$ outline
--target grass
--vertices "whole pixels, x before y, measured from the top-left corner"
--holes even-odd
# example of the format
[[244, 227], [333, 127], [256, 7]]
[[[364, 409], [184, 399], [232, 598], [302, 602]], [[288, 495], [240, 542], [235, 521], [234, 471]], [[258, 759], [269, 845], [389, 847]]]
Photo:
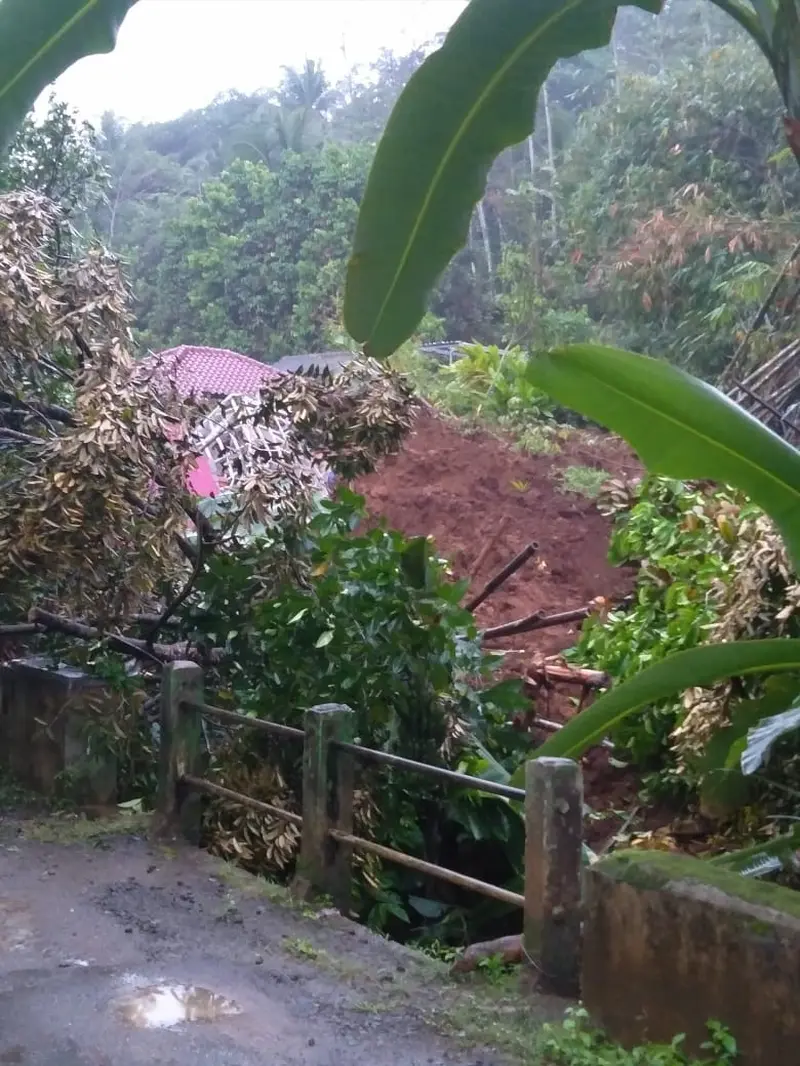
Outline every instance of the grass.
[[708, 1023], [708, 1039], [703, 1043], [701, 1060], [689, 1055], [683, 1049], [683, 1035], [678, 1035], [668, 1044], [640, 1046], [627, 1050], [609, 1039], [592, 1025], [587, 1012], [580, 1007], [566, 1012], [563, 1022], [558, 1025], [545, 1025], [537, 1042], [540, 1066], [733, 1066], [739, 1057], [736, 1041], [724, 1027], [713, 1021]]
[[126, 813], [120, 812], [118, 816], [96, 819], [91, 819], [75, 814], [54, 813], [43, 817], [24, 820], [19, 824], [24, 838], [31, 841], [50, 844], [75, 844], [95, 841], [111, 836], [121, 836], [135, 834], [146, 834], [150, 826], [151, 816], [147, 814]]
[[5, 771], [0, 771], [0, 811], [10, 811], [22, 809], [40, 809], [47, 806], [43, 797], [28, 790], [9, 774]]
[[572, 465], [567, 467], [560, 473], [561, 487], [561, 492], [578, 494], [590, 499], [596, 499], [605, 483], [611, 476], [606, 470], [580, 465]]
[[284, 951], [296, 958], [303, 959], [309, 961], [316, 961], [319, 957], [321, 953], [308, 939], [293, 937], [288, 937], [284, 939], [282, 946]]
[[555, 437], [553, 427], [544, 424], [525, 429], [515, 434], [515, 448], [528, 456], [553, 456], [560, 453], [561, 448]]

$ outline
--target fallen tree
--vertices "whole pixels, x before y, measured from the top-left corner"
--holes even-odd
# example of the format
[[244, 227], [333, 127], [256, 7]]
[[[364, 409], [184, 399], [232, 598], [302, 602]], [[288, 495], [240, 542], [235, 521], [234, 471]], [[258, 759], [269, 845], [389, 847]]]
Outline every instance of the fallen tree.
[[[293, 546], [315, 505], [315, 485], [307, 470], [320, 457], [339, 476], [350, 478], [371, 470], [380, 457], [396, 449], [411, 425], [413, 400], [403, 381], [372, 361], [356, 361], [338, 378], [282, 375], [243, 409], [239, 417], [252, 427], [280, 426], [263, 447], [256, 431], [248, 465], [230, 491], [232, 505], [211, 519], [187, 489], [187, 475], [197, 458], [198, 432], [210, 410], [207, 401], [183, 398], [165, 380], [150, 381], [137, 361], [131, 330], [130, 294], [116, 259], [97, 247], [78, 258], [64, 260], [59, 254], [60, 209], [40, 195], [16, 193], [0, 197], [0, 592], [7, 637], [33, 636], [44, 630], [82, 641], [100, 641], [122, 653], [160, 663], [184, 655], [213, 661], [215, 649], [157, 642], [157, 636], [191, 600], [199, 577], [217, 555], [235, 554], [255, 525], [273, 540], [274, 584], [293, 571]], [[140, 637], [129, 633], [148, 614], [152, 619]]]

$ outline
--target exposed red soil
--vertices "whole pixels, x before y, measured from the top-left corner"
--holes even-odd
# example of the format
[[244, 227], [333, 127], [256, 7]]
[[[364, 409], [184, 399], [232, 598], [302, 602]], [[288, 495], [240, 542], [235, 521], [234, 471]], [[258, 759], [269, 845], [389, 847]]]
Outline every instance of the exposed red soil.
[[[548, 613], [583, 607], [596, 597], [622, 597], [632, 590], [632, 573], [612, 567], [607, 560], [610, 524], [590, 499], [562, 491], [558, 472], [573, 464], [605, 469], [614, 477], [637, 474], [642, 467], [622, 440], [601, 434], [576, 434], [564, 442], [558, 456], [529, 457], [487, 432], [464, 434], [456, 423], [425, 412], [399, 454], [384, 461], [377, 472], [358, 481], [355, 489], [365, 497], [370, 514], [409, 535], [432, 535], [441, 554], [451, 562], [456, 578], [469, 575], [481, 550], [507, 515], [505, 525], [471, 585], [476, 591], [530, 541], [538, 542], [539, 553], [476, 610], [476, 617], [482, 628], [507, 622], [537, 611]], [[508, 653], [503, 673], [521, 674], [538, 657], [557, 654], [574, 643], [580, 623], [492, 641], [491, 647]], [[586, 761], [586, 786], [594, 801], [603, 807], [623, 805], [631, 795], [631, 778], [609, 766], [606, 752], [596, 751]], [[563, 691], [538, 712], [556, 720], [570, 714], [573, 706]]]
[[[355, 487], [366, 499], [370, 514], [384, 517], [389, 525], [409, 535], [432, 535], [440, 552], [451, 562], [456, 577], [466, 576], [503, 517], [508, 517], [504, 528], [472, 582], [476, 591], [531, 540], [539, 544], [538, 554], [477, 609], [476, 618], [483, 628], [510, 621], [538, 610], [548, 613], [582, 607], [597, 596], [624, 596], [632, 587], [631, 574], [611, 566], [607, 560], [610, 523], [589, 499], [559, 489], [558, 470], [577, 464], [607, 469], [614, 477], [638, 471], [638, 463], [623, 441], [600, 435], [588, 442], [578, 436], [565, 442], [559, 456], [528, 457], [488, 432], [465, 436], [453, 422], [425, 413], [399, 454], [386, 460], [375, 474], [361, 479]], [[578, 624], [542, 630], [494, 642], [491, 647], [520, 650], [526, 658], [557, 653], [573, 642]]]

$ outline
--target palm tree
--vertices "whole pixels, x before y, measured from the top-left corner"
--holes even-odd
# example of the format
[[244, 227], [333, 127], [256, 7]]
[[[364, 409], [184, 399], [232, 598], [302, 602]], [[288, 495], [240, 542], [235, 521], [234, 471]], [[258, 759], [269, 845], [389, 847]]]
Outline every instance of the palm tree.
[[283, 67], [284, 77], [277, 95], [278, 102], [289, 110], [312, 111], [325, 118], [339, 98], [339, 93], [331, 88], [321, 65], [313, 60], [307, 58], [301, 70], [287, 66]]

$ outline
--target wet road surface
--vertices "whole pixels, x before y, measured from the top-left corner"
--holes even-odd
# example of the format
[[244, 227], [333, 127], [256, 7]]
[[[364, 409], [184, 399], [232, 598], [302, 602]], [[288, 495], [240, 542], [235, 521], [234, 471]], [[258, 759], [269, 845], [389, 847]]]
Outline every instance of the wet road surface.
[[0, 828], [0, 1062], [37, 1066], [123, 1066], [155, 1063], [178, 1066], [474, 1066], [500, 1066], [502, 1059], [490, 1051], [466, 1050], [442, 1038], [423, 1022], [418, 1007], [447, 992], [441, 970], [418, 956], [328, 912], [316, 913], [270, 901], [250, 878], [189, 847], [160, 847], [138, 837], [114, 836], [72, 845], [31, 842], [7, 821]]

